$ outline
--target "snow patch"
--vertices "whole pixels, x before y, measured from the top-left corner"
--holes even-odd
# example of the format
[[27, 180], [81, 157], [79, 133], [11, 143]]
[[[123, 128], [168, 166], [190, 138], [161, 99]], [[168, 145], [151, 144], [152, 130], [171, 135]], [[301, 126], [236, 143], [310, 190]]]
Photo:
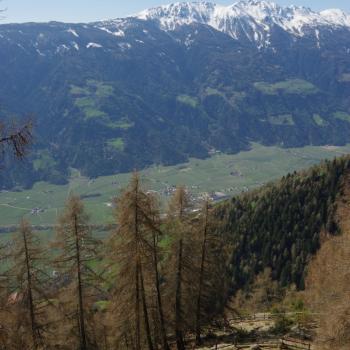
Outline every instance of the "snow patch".
[[124, 37], [125, 35], [124, 31], [120, 29], [118, 29], [115, 31], [113, 31], [109, 29], [106, 27], [98, 27], [99, 29], [108, 33], [115, 36], [120, 37]]
[[124, 51], [130, 49], [131, 49], [132, 45], [128, 43], [121, 43], [117, 45], [123, 50], [121, 51]]
[[113, 35], [120, 37], [125, 37], [125, 35], [124, 30], [123, 32], [120, 28], [119, 30], [113, 33]]
[[87, 44], [86, 47], [86, 48], [90, 49], [88, 48], [102, 48], [103, 46], [97, 43], [91, 42]]
[[59, 45], [56, 49], [56, 53], [63, 53], [70, 50], [70, 49], [67, 45], [63, 44]]
[[27, 50], [22, 46], [24, 45], [18, 44], [17, 45], [18, 47], [25, 51]]
[[67, 32], [72, 34], [74, 36], [78, 38], [79, 36], [76, 31], [71, 28], [70, 27], [67, 31]]
[[315, 29], [315, 34], [317, 41], [317, 46], [320, 50], [321, 47], [320, 42], [320, 31], [317, 29]]
[[72, 46], [73, 46], [75, 50], [79, 51], [80, 49], [79, 45], [75, 42], [72, 42]]
[[36, 49], [36, 52], [41, 56], [47, 56], [43, 53], [38, 49]]

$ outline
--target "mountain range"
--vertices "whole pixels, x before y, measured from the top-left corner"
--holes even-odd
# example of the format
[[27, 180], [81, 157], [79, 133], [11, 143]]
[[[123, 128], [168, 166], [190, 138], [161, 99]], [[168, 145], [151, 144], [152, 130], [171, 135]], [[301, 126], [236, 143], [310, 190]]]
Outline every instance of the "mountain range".
[[65, 183], [71, 168], [79, 169], [83, 174], [92, 177], [137, 169], [153, 164], [174, 164], [186, 161], [190, 157], [204, 158], [217, 151], [230, 153], [248, 149], [252, 142], [286, 147], [310, 145], [343, 144], [350, 141], [350, 16], [339, 10], [327, 10], [319, 13], [303, 7], [282, 7], [270, 2], [250, 0], [242, 1], [226, 7], [207, 2], [189, 3], [177, 3], [146, 10], [131, 17], [85, 24], [50, 23], [0, 24], [0, 116], [4, 119], [32, 114], [35, 122], [35, 145], [30, 157], [23, 163], [15, 163], [7, 158], [11, 171], [0, 173], [0, 186], [7, 189], [16, 186], [30, 187], [35, 181], [43, 180], [55, 183]]
[[313, 33], [317, 40], [319, 39], [319, 26], [330, 30], [339, 28], [350, 27], [350, 16], [341, 10], [336, 9], [326, 10], [319, 13], [315, 12], [308, 8], [295, 6], [283, 7], [271, 2], [255, 0], [250, 0], [246, 1], [240, 1], [230, 6], [222, 6], [209, 2], [196, 2], [176, 3], [146, 10], [135, 16], [141, 19], [155, 21], [161, 29], [168, 31], [172, 31], [184, 25], [199, 24], [207, 25], [230, 36], [235, 40], [246, 39], [254, 43], [259, 47], [266, 47], [272, 45], [271, 36], [274, 29], [278, 28], [297, 37], [301, 37], [305, 35]]

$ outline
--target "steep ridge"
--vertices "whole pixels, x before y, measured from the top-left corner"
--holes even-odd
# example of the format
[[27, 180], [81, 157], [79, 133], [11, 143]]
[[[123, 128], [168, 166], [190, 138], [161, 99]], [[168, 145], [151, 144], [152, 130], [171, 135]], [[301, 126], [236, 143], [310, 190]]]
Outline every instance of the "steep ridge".
[[141, 19], [155, 21], [163, 30], [174, 30], [179, 27], [196, 23], [205, 24], [210, 26], [229, 35], [236, 40], [245, 37], [250, 41], [255, 42], [260, 47], [265, 47], [271, 45], [270, 37], [273, 30], [277, 27], [296, 36], [302, 36], [314, 29], [314, 35], [318, 35], [317, 27], [325, 27], [329, 29], [343, 27], [350, 28], [350, 16], [343, 11], [334, 9], [324, 11], [317, 13], [308, 8], [295, 6], [283, 7], [269, 1], [265, 1], [247, 0], [249, 1], [239, 1], [227, 7], [208, 2], [190, 2], [176, 3], [158, 7], [143, 11], [136, 16]]
[[272, 270], [272, 279], [278, 281], [283, 286], [296, 285], [298, 289], [304, 289], [309, 264], [315, 254], [319, 251], [325, 231], [332, 236], [336, 236], [342, 233], [349, 216], [338, 220], [337, 211], [338, 204], [344, 197], [344, 180], [349, 178], [350, 164], [350, 157], [346, 157], [328, 161], [305, 172], [290, 174], [277, 183], [269, 185], [257, 191], [235, 198], [221, 208], [221, 217], [224, 223], [223, 233], [229, 236], [234, 249], [230, 267], [232, 274], [232, 292], [253, 282], [257, 274], [268, 268]]

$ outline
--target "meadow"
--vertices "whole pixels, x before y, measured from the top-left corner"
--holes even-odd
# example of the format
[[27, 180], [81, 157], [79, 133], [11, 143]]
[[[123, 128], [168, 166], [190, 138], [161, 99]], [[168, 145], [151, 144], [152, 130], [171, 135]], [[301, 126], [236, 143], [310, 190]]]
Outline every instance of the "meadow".
[[[321, 161], [345, 154], [350, 153], [350, 145], [342, 147], [318, 147], [310, 146], [302, 148], [284, 149], [277, 147], [269, 147], [253, 144], [251, 150], [232, 155], [218, 153], [205, 160], [192, 159], [187, 163], [174, 166], [154, 166], [144, 170], [141, 173], [145, 189], [158, 192], [164, 204], [175, 185], [186, 185], [195, 197], [205, 193], [213, 193], [217, 192], [230, 196], [253, 189], [283, 176], [290, 172], [306, 168]], [[34, 225], [48, 226], [54, 225], [70, 193], [81, 195], [93, 224], [108, 224], [113, 223], [113, 200], [127, 184], [132, 174], [120, 174], [92, 179], [81, 176], [79, 172], [73, 170], [69, 184], [62, 186], [58, 186], [42, 182], [35, 184], [32, 189], [19, 192], [1, 191], [0, 196], [0, 228], [17, 225], [21, 218], [25, 217]], [[49, 229], [44, 233], [50, 235]]]

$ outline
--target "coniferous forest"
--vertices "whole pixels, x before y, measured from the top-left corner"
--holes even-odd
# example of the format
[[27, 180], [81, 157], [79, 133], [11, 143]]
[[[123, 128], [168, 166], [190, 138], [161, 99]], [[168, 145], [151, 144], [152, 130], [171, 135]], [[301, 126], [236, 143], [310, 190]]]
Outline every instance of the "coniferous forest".
[[326, 0], [309, 8], [304, 0], [283, 7], [284, 0], [240, 0], [231, 5], [199, 0], [165, 4], [166, 0], [122, 1], [30, 1], [25, 8], [23, 0], [0, 0], [0, 350], [276, 350], [350, 350], [350, 12], [350, 6], [344, 1], [328, 0], [333, 9], [324, 8]]
[[344, 177], [350, 169], [350, 160], [348, 156], [331, 161], [327, 161], [304, 172], [291, 174], [284, 177], [280, 181], [253, 192], [234, 198], [220, 209], [224, 224], [223, 232], [231, 237], [234, 248], [230, 268], [232, 280], [230, 284], [233, 291], [252, 282], [255, 276], [267, 267], [272, 269], [272, 278], [279, 281], [283, 287], [294, 283], [298, 289], [303, 289], [308, 265], [312, 257], [320, 248], [322, 232], [333, 235], [341, 233], [336, 219], [337, 201], [342, 195]]
[[1, 349], [130, 349], [169, 349], [169, 342], [175, 342], [178, 349], [184, 349], [189, 333], [195, 333], [197, 343], [201, 343], [202, 327], [223, 310], [228, 293], [227, 272], [228, 250], [224, 249], [225, 243], [219, 233], [210, 202], [205, 202], [201, 211], [194, 215], [188, 193], [183, 187], [178, 188], [169, 205], [169, 214], [162, 220], [158, 199], [143, 190], [138, 175], [135, 173], [128, 187], [116, 201], [115, 225], [108, 239], [102, 242], [94, 238], [82, 201], [73, 195], [68, 200], [64, 211], [57, 224], [56, 237], [50, 246], [41, 246], [38, 236], [26, 221], [21, 221], [15, 242], [3, 248], [2, 265], [6, 267], [1, 276]]
[[195, 209], [188, 191], [183, 187], [178, 187], [164, 212], [158, 198], [143, 188], [139, 175], [135, 172], [128, 186], [115, 201], [115, 222], [108, 237], [103, 242], [96, 238], [81, 200], [72, 194], [69, 198], [57, 224], [55, 239], [48, 245], [43, 245], [38, 234], [32, 230], [30, 223], [23, 220], [20, 224], [15, 240], [1, 249], [2, 268], [1, 275], [0, 349], [7, 349], [177, 349], [181, 350], [202, 342], [209, 336], [209, 326], [223, 319], [224, 311], [230, 298], [240, 290], [249, 289], [261, 272], [270, 269], [272, 279], [283, 289], [293, 284], [303, 290], [309, 262], [320, 248], [322, 233], [337, 235], [341, 233], [336, 218], [336, 203], [342, 194], [344, 177], [350, 169], [350, 159], [345, 157], [313, 167], [308, 171], [288, 175], [278, 182], [218, 205], [205, 201], [200, 209]]

